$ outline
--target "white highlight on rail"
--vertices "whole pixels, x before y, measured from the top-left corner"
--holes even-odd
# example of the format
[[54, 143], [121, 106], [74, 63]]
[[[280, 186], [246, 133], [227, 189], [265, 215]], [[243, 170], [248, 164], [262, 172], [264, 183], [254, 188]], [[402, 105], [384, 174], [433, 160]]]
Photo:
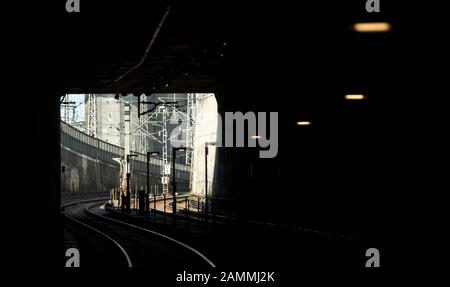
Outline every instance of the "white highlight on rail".
[[[119, 248], [126, 258], [128, 267], [133, 267], [131, 260], [129, 256], [125, 250], [119, 243], [109, 236], [101, 231], [95, 228], [76, 219], [65, 214], [64, 215], [65, 217], [85, 227], [94, 231], [103, 236], [112, 242]], [[65, 208], [69, 206], [76, 205], [82, 203], [93, 202], [101, 200], [106, 200], [102, 198], [97, 198], [99, 199], [84, 200], [66, 203], [61, 205], [61, 208]]]
[[186, 248], [200, 257], [205, 261], [212, 267], [216, 267], [216, 265], [204, 255], [202, 253], [190, 246], [177, 240], [163, 234], [144, 228], [118, 220], [110, 218], [97, 214], [95, 214], [87, 209], [85, 209], [88, 213], [98, 217], [105, 219], [103, 220], [115, 222], [120, 224], [125, 225], [144, 231], [163, 238], [173, 242], [185, 248]]
[[89, 225], [77, 220], [76, 219], [66, 215], [66, 217], [73, 221], [90, 229], [100, 234], [108, 239], [116, 245], [121, 251], [124, 255], [127, 261], [128, 267], [133, 267], [131, 260], [129, 256], [125, 250], [119, 243], [109, 236], [101, 231]]

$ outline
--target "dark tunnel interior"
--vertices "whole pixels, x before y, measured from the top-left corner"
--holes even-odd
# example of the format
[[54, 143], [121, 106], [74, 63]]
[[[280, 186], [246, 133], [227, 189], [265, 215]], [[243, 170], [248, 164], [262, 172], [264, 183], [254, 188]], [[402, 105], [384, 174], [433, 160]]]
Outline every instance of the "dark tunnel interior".
[[[215, 93], [219, 112], [278, 112], [278, 152], [275, 158], [259, 158], [258, 149], [248, 147], [219, 149], [221, 175], [228, 196], [238, 199], [235, 207], [241, 220], [259, 219], [332, 232], [362, 239], [364, 244], [379, 246], [386, 255], [387, 266], [417, 267], [409, 258], [421, 257], [421, 263], [438, 263], [433, 257], [448, 257], [448, 244], [428, 244], [429, 240], [440, 243], [448, 240], [448, 14], [443, 15], [445, 3], [431, 5], [382, 1], [382, 13], [366, 13], [363, 1], [303, 1], [298, 3], [242, 1], [82, 1], [82, 13], [68, 15], [63, 8], [42, 4], [51, 15], [48, 22], [39, 22], [25, 31], [26, 42], [34, 42], [25, 75], [31, 88], [29, 106], [33, 121], [17, 124], [32, 128], [34, 136], [21, 149], [26, 150], [29, 142], [33, 142], [35, 154], [26, 180], [34, 185], [26, 187], [36, 206], [40, 206], [42, 222], [34, 231], [46, 236], [39, 240], [41, 252], [48, 257], [48, 266], [60, 266], [62, 252], [60, 206], [60, 96], [64, 94], [103, 93], [125, 94], [180, 93]], [[389, 22], [393, 29], [387, 33], [358, 33], [351, 29], [356, 22]], [[170, 11], [143, 64], [126, 74], [142, 57], [168, 6]], [[366, 97], [361, 101], [345, 100], [347, 94], [361, 94]], [[299, 125], [298, 121], [308, 121], [311, 125]]]

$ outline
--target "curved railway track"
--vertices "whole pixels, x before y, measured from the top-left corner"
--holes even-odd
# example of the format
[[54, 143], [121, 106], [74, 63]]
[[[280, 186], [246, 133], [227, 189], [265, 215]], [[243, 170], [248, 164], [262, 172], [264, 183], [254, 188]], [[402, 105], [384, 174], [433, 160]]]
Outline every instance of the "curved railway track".
[[[103, 264], [117, 266], [121, 266], [125, 264], [129, 267], [169, 266], [192, 267], [215, 267], [215, 264], [202, 253], [194, 248], [173, 238], [155, 231], [115, 219], [107, 217], [106, 211], [102, 207], [106, 199], [98, 199], [94, 200], [73, 202], [62, 205], [63, 213], [74, 237], [80, 240], [80, 266], [83, 266], [83, 262], [84, 252], [89, 253], [86, 257], [95, 263], [91, 263], [85, 265], [99, 266], [97, 264]], [[97, 260], [98, 256], [104, 260]]]

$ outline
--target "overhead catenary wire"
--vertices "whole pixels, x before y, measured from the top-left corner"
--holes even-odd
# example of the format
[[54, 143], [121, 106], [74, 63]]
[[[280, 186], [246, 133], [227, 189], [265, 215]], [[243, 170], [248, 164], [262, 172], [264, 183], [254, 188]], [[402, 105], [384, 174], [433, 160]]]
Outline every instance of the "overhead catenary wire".
[[171, 7], [169, 6], [168, 6], [162, 18], [158, 24], [152, 38], [149, 43], [141, 59], [138, 63], [123, 74], [117, 78], [114, 82], [118, 82], [126, 76], [144, 63], [150, 50], [154, 43], [170, 11]]

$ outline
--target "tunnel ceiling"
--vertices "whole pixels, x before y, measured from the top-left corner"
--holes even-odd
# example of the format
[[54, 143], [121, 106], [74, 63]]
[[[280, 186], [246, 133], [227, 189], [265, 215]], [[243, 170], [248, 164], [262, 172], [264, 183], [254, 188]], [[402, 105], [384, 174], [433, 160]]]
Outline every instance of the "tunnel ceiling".
[[[361, 80], [368, 78], [391, 58], [389, 50], [396, 41], [395, 30], [388, 35], [357, 35], [350, 30], [350, 24], [360, 21], [390, 21], [394, 24], [402, 19], [390, 17], [389, 12], [378, 15], [367, 14], [363, 1], [331, 1], [324, 3], [317, 1], [302, 2], [302, 4], [258, 3], [244, 5], [238, 2], [216, 1], [212, 6], [209, 1], [150, 1], [154, 4], [142, 4], [149, 1], [117, 1], [113, 4], [108, 1], [83, 1], [83, 13], [61, 17], [60, 22], [64, 30], [58, 41], [58, 62], [57, 75], [60, 79], [58, 88], [61, 93], [85, 93], [194, 92], [213, 92], [240, 89], [244, 92], [304, 91], [305, 98], [318, 86], [335, 92], [347, 89], [355, 91], [370, 84]], [[168, 6], [171, 8], [143, 64], [117, 82], [116, 80], [140, 61]], [[393, 3], [384, 3], [384, 10], [392, 12], [397, 8]], [[374, 65], [366, 65], [369, 57]], [[342, 74], [342, 67], [347, 67], [346, 74]]]
[[[98, 93], [107, 92], [122, 93], [145, 92], [181, 91], [193, 90], [200, 91], [210, 91], [215, 88], [216, 78], [212, 68], [219, 63], [225, 37], [221, 32], [220, 20], [216, 19], [218, 14], [200, 3], [189, 5], [180, 2], [154, 1], [114, 1], [85, 1], [82, 14], [61, 18], [65, 32], [59, 42], [66, 53], [60, 53], [60, 91], [66, 93], [89, 92]], [[134, 66], [140, 62], [169, 5], [170, 9], [143, 64], [119, 81], [115, 81]], [[205, 14], [205, 10], [213, 11]], [[140, 2], [151, 2], [151, 4]]]

